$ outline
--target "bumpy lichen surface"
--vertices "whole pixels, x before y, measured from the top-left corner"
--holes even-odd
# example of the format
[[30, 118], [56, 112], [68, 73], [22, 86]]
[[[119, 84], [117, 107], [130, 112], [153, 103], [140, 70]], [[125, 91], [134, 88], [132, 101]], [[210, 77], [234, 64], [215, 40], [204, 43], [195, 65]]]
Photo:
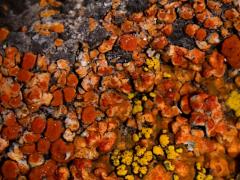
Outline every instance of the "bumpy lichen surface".
[[213, 180], [238, 180], [240, 176], [239, 158], [240, 154], [240, 34], [239, 2], [234, 0], [121, 0], [48, 0], [32, 1], [2, 0], [0, 4], [0, 179], [61, 180], [73, 179], [88, 180]]

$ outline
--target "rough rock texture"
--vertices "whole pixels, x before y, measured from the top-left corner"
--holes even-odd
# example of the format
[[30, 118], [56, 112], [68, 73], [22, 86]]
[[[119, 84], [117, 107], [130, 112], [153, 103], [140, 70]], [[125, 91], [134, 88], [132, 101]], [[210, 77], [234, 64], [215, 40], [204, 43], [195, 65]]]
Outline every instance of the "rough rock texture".
[[148, 6], [148, 1], [146, 0], [129, 0], [127, 3], [127, 10], [131, 12], [137, 12], [144, 11]]
[[[89, 32], [88, 26], [89, 27], [88, 17], [93, 17], [97, 19], [103, 18], [111, 7], [111, 1], [109, 0], [105, 1], [103, 0], [96, 2], [93, 0], [88, 1], [78, 0], [64, 0], [60, 1], [65, 5], [60, 9], [60, 14], [41, 20], [44, 23], [51, 23], [57, 21], [63, 23], [66, 29], [59, 37], [64, 40], [64, 45], [60, 47], [54, 47], [54, 41], [57, 37], [57, 34], [52, 33], [51, 36], [41, 36], [33, 31], [35, 22], [40, 22], [40, 19], [38, 15], [41, 9], [37, 0], [32, 1], [26, 0], [20, 0], [14, 4], [15, 1], [12, 0], [8, 1], [4, 1], [0, 2], [0, 25], [10, 28], [11, 32], [8, 39], [7, 44], [16, 46], [20, 51], [33, 51], [37, 53], [41, 53], [47, 55], [52, 61], [62, 58], [69, 59], [72, 63], [76, 60], [81, 49], [81, 45], [83, 42], [87, 42], [91, 49], [96, 48], [105, 38], [109, 37], [109, 35], [100, 23], [93, 32]], [[19, 32], [19, 28], [26, 26], [28, 30], [27, 32]]]
[[189, 49], [193, 49], [195, 45], [195, 43], [194, 39], [189, 37], [190, 36], [186, 36], [184, 32], [184, 27], [189, 23], [191, 22], [180, 19], [177, 19], [173, 24], [173, 32], [169, 38], [170, 42], [175, 45], [182, 46]]
[[20, 27], [24, 26], [28, 26], [30, 25], [38, 18], [37, 15], [40, 9], [40, 8], [38, 5], [38, 1], [36, 0], [29, 1], [27, 0], [21, 0], [17, 1], [13, 0], [2, 0], [4, 1], [0, 2], [0, 22], [1, 26], [8, 26], [10, 29], [11, 30], [15, 31], [19, 30]]

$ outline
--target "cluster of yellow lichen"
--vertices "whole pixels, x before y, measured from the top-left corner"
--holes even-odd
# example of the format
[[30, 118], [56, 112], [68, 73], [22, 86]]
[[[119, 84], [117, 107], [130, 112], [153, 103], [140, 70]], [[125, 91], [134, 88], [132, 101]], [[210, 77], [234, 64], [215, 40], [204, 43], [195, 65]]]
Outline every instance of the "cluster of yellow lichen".
[[158, 58], [154, 57], [146, 59], [146, 66], [144, 67], [144, 71], [155, 70], [156, 71], [160, 69], [160, 62]]
[[133, 178], [133, 174], [137, 175], [140, 177], [141, 177], [147, 173], [149, 164], [152, 160], [153, 159], [153, 155], [152, 151], [148, 150], [147, 149], [146, 147], [142, 147], [138, 145], [136, 146], [135, 146], [133, 150], [126, 150], [122, 151], [118, 150], [114, 150], [114, 151], [111, 155], [111, 159], [113, 164], [116, 168], [116, 173], [118, 176], [125, 177], [125, 179], [129, 179]]
[[229, 97], [226, 102], [226, 103], [231, 109], [235, 111], [235, 115], [238, 117], [240, 117], [240, 94], [239, 92], [235, 90], [236, 91], [232, 91]]
[[[165, 129], [159, 137], [159, 144], [153, 146], [149, 148], [143, 146], [137, 145], [132, 148], [133, 149], [121, 151], [117, 149], [113, 151], [111, 155], [111, 159], [112, 163], [115, 167], [117, 175], [126, 179], [134, 178], [134, 174], [142, 178], [147, 173], [152, 161], [160, 159], [167, 171], [175, 171], [175, 167], [172, 161], [178, 158], [183, 151], [183, 148], [175, 148], [170, 142], [170, 138]], [[149, 139], [151, 136], [153, 131], [152, 128], [143, 127], [140, 132], [133, 134], [133, 141], [137, 143], [141, 139]], [[178, 180], [179, 177], [175, 174], [173, 174], [173, 179]]]
[[[116, 173], [118, 176], [122, 176], [129, 180], [132, 178], [134, 178], [132, 174], [140, 176], [138, 177], [143, 177], [148, 171], [149, 166], [153, 159], [153, 152], [157, 152], [156, 147], [152, 150], [147, 150], [147, 147], [143, 147], [139, 145], [136, 145], [136, 146], [129, 150], [127, 150], [121, 151], [117, 149], [113, 151], [111, 155], [111, 159], [112, 163], [116, 168]], [[137, 133], [133, 134], [133, 140], [134, 142], [138, 142], [141, 138], [148, 139], [151, 137], [152, 131], [153, 133], [152, 128], [143, 127], [139, 133]]]
[[138, 142], [141, 138], [149, 139], [150, 138], [153, 131], [152, 128], [143, 127], [140, 132], [136, 133], [133, 134], [133, 140], [134, 142]]
[[[143, 94], [141, 97], [141, 99], [134, 100], [134, 104], [132, 112], [134, 115], [138, 113], [143, 111], [143, 102], [147, 101], [148, 100], [147, 94]], [[134, 93], [129, 93], [128, 96], [129, 99], [134, 99], [136, 96], [136, 94]], [[152, 98], [156, 97], [156, 93], [152, 92], [151, 91], [148, 95], [151, 99]]]
[[[166, 160], [163, 163], [164, 167], [165, 165], [166, 170], [170, 171], [174, 171], [175, 170], [175, 166], [172, 164], [172, 160], [174, 160], [178, 158], [183, 151], [183, 149], [181, 148], [175, 148], [175, 146], [170, 144], [170, 138], [166, 131], [162, 131], [164, 132], [160, 135], [159, 140], [160, 146], [158, 147], [162, 148], [162, 150], [165, 156], [164, 156]], [[178, 179], [178, 176], [176, 175], [174, 175], [174, 179]]]
[[206, 169], [203, 167], [202, 166], [200, 162], [198, 162], [197, 161], [196, 166], [197, 171], [196, 180], [213, 180], [213, 176], [211, 175], [207, 175], [206, 173]]
[[134, 102], [134, 104], [132, 112], [134, 114], [139, 113], [137, 112], [142, 112], [143, 110], [142, 102], [139, 100], [138, 100]]

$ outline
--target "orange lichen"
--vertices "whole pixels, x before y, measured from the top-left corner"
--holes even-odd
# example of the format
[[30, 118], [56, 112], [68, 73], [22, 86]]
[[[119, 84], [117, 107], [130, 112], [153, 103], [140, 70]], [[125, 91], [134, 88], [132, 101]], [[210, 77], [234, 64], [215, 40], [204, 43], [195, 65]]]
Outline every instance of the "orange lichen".
[[234, 35], [226, 39], [223, 43], [222, 48], [222, 52], [226, 57], [228, 61], [228, 62], [232, 67], [237, 69], [240, 68], [240, 38], [239, 40], [238, 36]]
[[34, 154], [30, 154], [28, 160], [29, 164], [34, 167], [37, 166], [41, 165], [44, 161], [42, 154], [36, 153], [32, 153]]
[[63, 40], [59, 38], [57, 38], [54, 42], [55, 46], [58, 47], [63, 45]]
[[23, 136], [23, 139], [25, 143], [33, 143], [37, 142], [40, 138], [40, 134], [35, 134], [31, 132], [25, 132]]
[[45, 139], [40, 139], [38, 142], [37, 146], [37, 150], [39, 153], [46, 154], [49, 152], [50, 146], [51, 145], [49, 140]]
[[[138, 4], [128, 1], [125, 9], [120, 0], [113, 0], [112, 7], [96, 16], [82, 17], [74, 22], [75, 17], [84, 15], [84, 11], [99, 11], [99, 4], [108, 5], [102, 2], [84, 3], [86, 8], [78, 12], [79, 1], [72, 10], [72, 3], [63, 4], [55, 0], [40, 0], [39, 20], [33, 22], [31, 26], [24, 25], [18, 28], [11, 28], [22, 33], [15, 43], [15, 35], [4, 28], [0, 28], [0, 41], [2, 45], [0, 57], [0, 110], [2, 122], [1, 127], [0, 150], [2, 154], [1, 173], [3, 179], [28, 179], [32, 180], [53, 179], [129, 179], [163, 180], [194, 179], [236, 179], [237, 161], [240, 151], [239, 129], [240, 125], [237, 118], [226, 104], [229, 92], [238, 90], [240, 84], [239, 67], [240, 69], [239, 57], [240, 41], [237, 32], [240, 28], [239, 13], [232, 0], [217, 1], [213, 0], [178, 1], [158, 0], [144, 1]], [[27, 42], [27, 49], [32, 51], [20, 52], [17, 48], [25, 34], [34, 41], [40, 39], [39, 46], [32, 45]], [[66, 20], [64, 21], [66, 10], [70, 10]], [[47, 55], [36, 54], [36, 50]], [[71, 45], [72, 37], [76, 37]], [[9, 43], [16, 47], [8, 47]], [[66, 57], [74, 57], [75, 61]], [[80, 34], [76, 34], [80, 30]]]
[[85, 108], [84, 108], [82, 112], [82, 120], [84, 124], [90, 124], [94, 122], [96, 118], [97, 114], [96, 116], [96, 110], [93, 106], [89, 106]]
[[204, 23], [204, 27], [207, 28], [212, 29], [216, 29], [222, 25], [223, 24], [220, 18], [218, 17], [210, 17], [212, 18], [207, 18], [205, 22]]
[[49, 9], [51, 10], [46, 10], [41, 12], [40, 15], [40, 17], [45, 18], [50, 17], [54, 15], [59, 14], [59, 11], [57, 10]]
[[89, 18], [89, 30], [90, 32], [95, 31], [93, 30], [97, 27], [98, 23], [94, 18]]
[[62, 162], [61, 163], [65, 162], [69, 162], [71, 159], [73, 155], [74, 149], [74, 145], [72, 144], [67, 144], [61, 139], [59, 139], [53, 143], [51, 147], [51, 150], [52, 158], [58, 162]]
[[207, 34], [206, 30], [203, 28], [201, 28], [197, 30], [195, 36], [197, 40], [202, 41], [206, 38]]
[[41, 6], [39, 7], [44, 7], [48, 4], [47, 1], [48, 0], [40, 0], [39, 5]]
[[2, 136], [7, 139], [10, 140], [14, 140], [18, 138], [19, 137], [22, 130], [22, 127], [20, 125], [16, 124], [12, 126], [10, 126], [4, 127], [2, 130]]
[[116, 141], [117, 137], [116, 133], [112, 132], [108, 132], [108, 134], [107, 132], [101, 140], [99, 146], [99, 150], [103, 152], [109, 152], [112, 148]]
[[68, 75], [67, 80], [67, 85], [69, 86], [76, 87], [78, 83], [78, 79], [76, 75], [72, 73]]
[[61, 135], [63, 131], [63, 129], [61, 121], [57, 121], [52, 119], [48, 119], [47, 122], [47, 126], [46, 130], [45, 135], [48, 139], [48, 140], [52, 142], [58, 139]]
[[36, 62], [36, 59], [38, 57], [34, 54], [30, 52], [26, 53], [25, 53], [23, 57], [22, 66], [23, 69], [28, 70], [33, 68]]
[[63, 89], [64, 97], [65, 101], [68, 102], [72, 102], [75, 97], [76, 93], [76, 92], [75, 88], [71, 87], [66, 87]]
[[133, 51], [137, 49], [137, 38], [132, 35], [128, 34], [123, 35], [121, 36], [119, 42], [120, 40], [120, 47], [124, 50], [129, 51]]
[[99, 46], [98, 50], [100, 51], [98, 52], [105, 53], [109, 51], [112, 50], [113, 46], [114, 45], [116, 40], [117, 40], [117, 36], [111, 36], [109, 39], [109, 40], [102, 41], [104, 42]]
[[53, 92], [53, 99], [51, 103], [52, 106], [59, 106], [63, 104], [63, 95], [61, 90], [57, 90]]
[[4, 28], [0, 28], [0, 42], [2, 42], [6, 40], [9, 34], [9, 33], [8, 29]]
[[128, 100], [127, 97], [125, 97], [122, 95], [113, 91], [107, 91], [103, 93], [102, 93], [100, 101], [100, 106], [102, 110], [106, 111], [107, 115], [110, 117], [114, 117], [118, 118], [123, 121], [127, 119], [129, 116], [132, 110], [132, 108], [131, 104]]
[[32, 132], [37, 133], [42, 133], [44, 131], [46, 124], [46, 120], [41, 117], [35, 117], [32, 122], [31, 124], [31, 128]]
[[166, 46], [167, 46], [168, 42], [167, 38], [164, 36], [160, 36], [162, 37], [157, 37], [153, 40], [152, 45], [153, 49], [159, 50], [162, 49]]
[[64, 25], [62, 23], [56, 22], [54, 23], [44, 24], [36, 23], [34, 27], [34, 30], [42, 35], [49, 36], [50, 34], [50, 32], [63, 33], [64, 31]]
[[5, 115], [4, 120], [4, 125], [8, 126], [12, 126], [16, 125], [17, 121], [16, 120], [15, 114], [13, 112], [9, 112], [9, 113]]
[[36, 148], [35, 144], [25, 144], [20, 148], [22, 153], [28, 155], [32, 154], [36, 152]]
[[84, 93], [83, 97], [84, 103], [88, 104], [86, 105], [91, 104], [96, 104], [97, 103], [99, 98], [97, 94], [93, 91], [86, 91], [88, 92]]
[[29, 174], [29, 179], [32, 180], [37, 180], [35, 179], [39, 180], [44, 179], [42, 178], [55, 179], [56, 177], [54, 175], [57, 168], [56, 162], [52, 160], [49, 160], [47, 161], [42, 165], [31, 169], [30, 173]]
[[198, 29], [199, 29], [199, 26], [195, 24], [187, 24], [185, 28], [185, 33], [191, 37], [193, 37]]
[[64, 25], [61, 23], [56, 22], [56, 23], [51, 24], [49, 28], [51, 31], [58, 33], [63, 33], [64, 31]]
[[162, 165], [158, 165], [156, 166], [148, 172], [148, 173], [145, 177], [144, 179], [147, 180], [157, 180], [155, 179], [162, 180], [170, 180], [172, 179], [171, 174], [171, 173], [166, 171]]
[[180, 8], [179, 16], [184, 19], [187, 20], [192, 19], [194, 15], [194, 11], [190, 5], [185, 5]]
[[19, 81], [22, 81], [26, 83], [26, 82], [30, 81], [31, 78], [33, 74], [29, 71], [24, 69], [20, 69], [18, 73], [17, 77]]
[[229, 175], [229, 168], [227, 160], [223, 157], [225, 156], [216, 156], [212, 158], [211, 157], [210, 164], [210, 169], [212, 170], [212, 174], [217, 177], [223, 177]]
[[1, 169], [2, 171], [3, 177], [6, 179], [13, 179], [17, 178], [18, 174], [20, 173], [19, 170], [17, 163], [11, 160], [8, 160], [4, 162]]
[[59, 7], [63, 4], [62, 3], [56, 0], [47, 0], [50, 5], [54, 7]]

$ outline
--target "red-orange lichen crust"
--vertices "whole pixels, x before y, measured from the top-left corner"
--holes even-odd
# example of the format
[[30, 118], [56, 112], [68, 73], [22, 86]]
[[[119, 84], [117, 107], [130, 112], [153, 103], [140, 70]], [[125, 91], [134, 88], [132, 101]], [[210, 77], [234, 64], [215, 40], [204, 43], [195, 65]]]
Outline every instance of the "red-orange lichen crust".
[[[61, 180], [73, 179], [94, 180], [140, 179], [151, 180], [235, 179], [239, 178], [240, 130], [239, 116], [233, 113], [226, 102], [232, 91], [238, 94], [240, 83], [240, 45], [239, 32], [240, 28], [239, 11], [232, 0], [217, 1], [213, 0], [176, 1], [162, 0], [137, 1], [133, 6], [132, 1], [112, 0], [111, 8], [101, 20], [93, 17], [88, 18], [89, 33], [94, 33], [101, 26], [110, 35], [93, 48], [84, 41], [76, 63], [66, 59], [58, 59], [54, 61], [45, 55], [34, 52], [21, 52], [15, 47], [4, 46], [0, 56], [0, 112], [1, 116], [0, 135], [1, 170], [0, 179]], [[65, 48], [64, 36], [60, 35], [68, 30], [67, 23], [63, 22], [39, 23], [40, 21], [33, 24], [33, 31], [40, 36], [54, 37], [54, 48], [58, 49]], [[64, 4], [54, 0], [40, 0], [41, 11], [39, 15], [41, 22], [46, 22], [47, 18], [54, 20], [53, 16], [61, 15]], [[7, 43], [10, 32], [6, 27], [0, 27], [0, 43]], [[19, 29], [23, 33], [29, 32], [26, 26]], [[123, 11], [125, 1], [128, 13]], [[239, 101], [230, 103], [235, 107]]]

